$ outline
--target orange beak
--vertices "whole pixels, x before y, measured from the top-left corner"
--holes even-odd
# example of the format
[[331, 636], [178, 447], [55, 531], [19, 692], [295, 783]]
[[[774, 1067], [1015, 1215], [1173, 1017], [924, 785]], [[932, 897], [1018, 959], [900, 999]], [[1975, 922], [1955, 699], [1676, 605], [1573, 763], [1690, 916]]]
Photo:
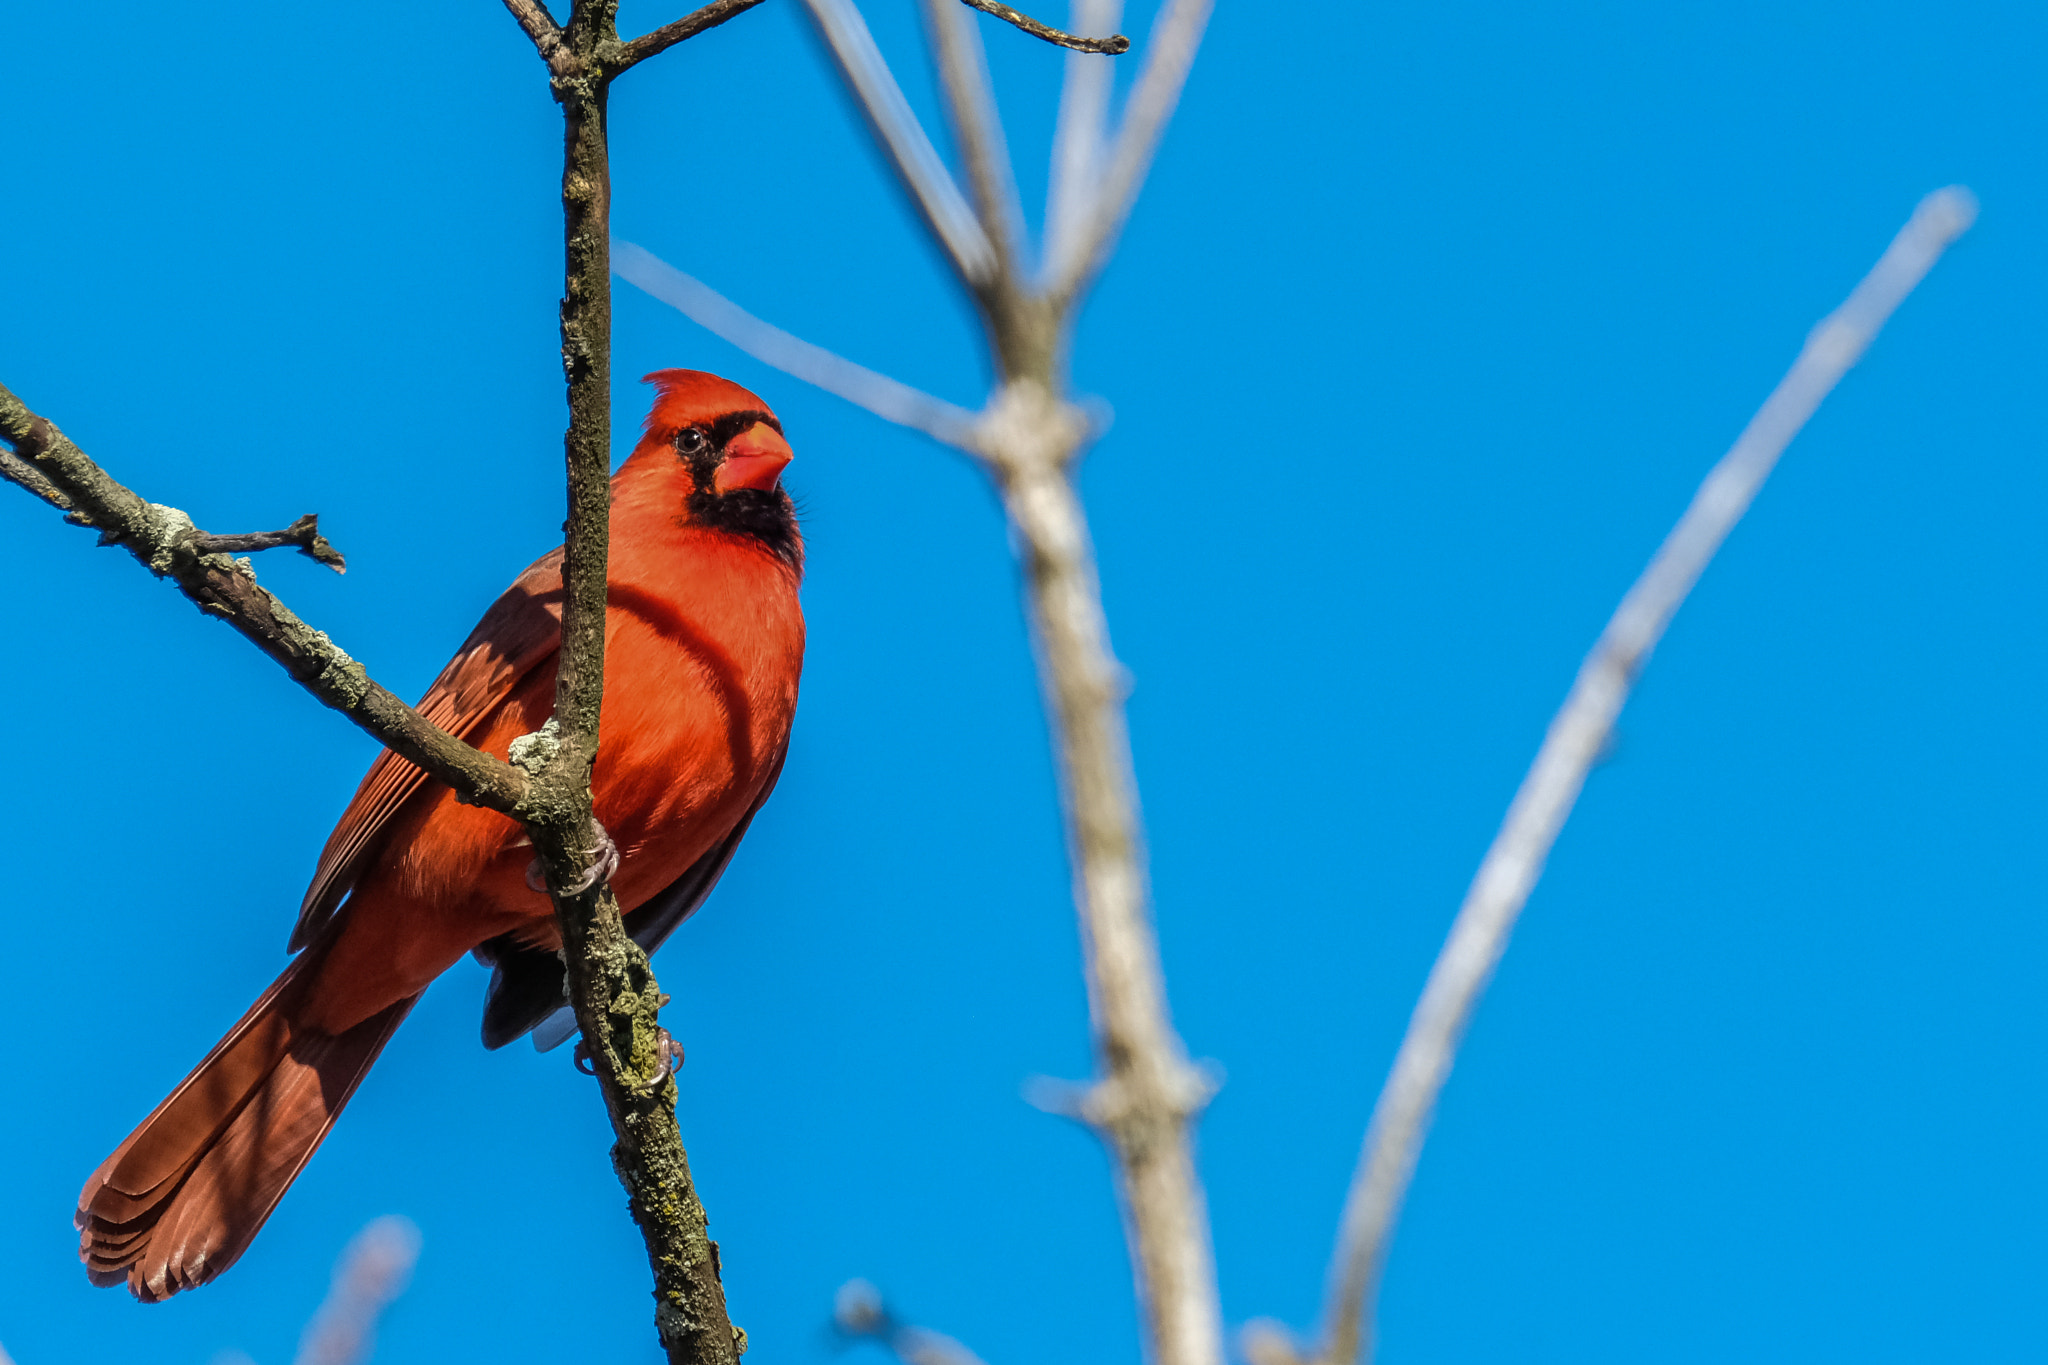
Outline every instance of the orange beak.
[[793, 451], [782, 436], [765, 423], [757, 423], [727, 443], [725, 460], [716, 471], [715, 486], [720, 493], [742, 488], [767, 491], [776, 487], [782, 470], [793, 458]]

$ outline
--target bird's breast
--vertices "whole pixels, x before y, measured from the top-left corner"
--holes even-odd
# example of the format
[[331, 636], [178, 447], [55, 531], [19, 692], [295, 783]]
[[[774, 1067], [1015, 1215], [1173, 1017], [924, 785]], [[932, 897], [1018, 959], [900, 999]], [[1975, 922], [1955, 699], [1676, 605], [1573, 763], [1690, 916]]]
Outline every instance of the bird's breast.
[[714, 845], [753, 807], [782, 762], [794, 717], [803, 654], [803, 622], [790, 576], [750, 554], [698, 557], [687, 575], [615, 573], [611, 584], [607, 628], [607, 677], [598, 761], [592, 777], [598, 816], [620, 847], [623, 862], [614, 884], [624, 908], [630, 910], [668, 886]]

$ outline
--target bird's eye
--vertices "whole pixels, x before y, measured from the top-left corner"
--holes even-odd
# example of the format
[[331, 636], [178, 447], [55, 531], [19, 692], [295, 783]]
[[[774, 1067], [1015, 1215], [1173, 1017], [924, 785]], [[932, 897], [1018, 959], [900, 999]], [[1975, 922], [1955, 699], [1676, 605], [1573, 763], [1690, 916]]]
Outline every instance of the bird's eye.
[[684, 456], [695, 456], [703, 453], [709, 446], [708, 439], [702, 431], [694, 427], [689, 427], [679, 433], [676, 439], [676, 447]]

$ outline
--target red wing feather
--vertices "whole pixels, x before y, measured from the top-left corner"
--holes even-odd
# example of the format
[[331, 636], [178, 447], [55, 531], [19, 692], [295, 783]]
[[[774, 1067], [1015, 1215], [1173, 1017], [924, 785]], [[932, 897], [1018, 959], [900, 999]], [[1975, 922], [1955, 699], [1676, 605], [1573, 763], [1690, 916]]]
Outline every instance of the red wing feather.
[[[455, 736], [466, 740], [490, 718], [527, 674], [556, 656], [560, 640], [562, 550], [556, 549], [532, 564], [489, 610], [416, 707], [423, 717]], [[288, 948], [295, 951], [309, 943], [380, 850], [383, 834], [395, 816], [427, 780], [423, 770], [387, 749], [376, 759], [327, 842], [306, 895]]]

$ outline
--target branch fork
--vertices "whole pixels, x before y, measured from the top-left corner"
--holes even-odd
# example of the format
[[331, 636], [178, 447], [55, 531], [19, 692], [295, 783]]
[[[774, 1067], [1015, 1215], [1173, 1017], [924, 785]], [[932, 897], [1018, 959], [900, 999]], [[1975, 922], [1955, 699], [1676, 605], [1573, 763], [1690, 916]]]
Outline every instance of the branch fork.
[[[1116, 137], [1105, 139], [1108, 66], [1085, 55], [1067, 59], [1044, 269], [1027, 272], [1022, 214], [976, 26], [949, 0], [926, 0], [925, 10], [966, 190], [940, 158], [851, 0], [804, 0], [880, 145], [981, 317], [998, 380], [983, 409], [975, 414], [860, 367], [762, 322], [639, 248], [621, 248], [621, 274], [757, 357], [975, 457], [997, 486], [1012, 529], [1051, 727], [1065, 814], [1100, 1078], [1090, 1087], [1054, 1087], [1111, 1147], [1150, 1359], [1157, 1365], [1223, 1365], [1223, 1337], [1204, 1195], [1194, 1164], [1192, 1122], [1213, 1088], [1191, 1064], [1170, 1020], [1144, 871], [1143, 839], [1123, 705], [1129, 678], [1111, 651], [1087, 521], [1073, 481], [1073, 464], [1098, 432], [1085, 411], [1067, 399], [1066, 366], [1079, 305], [1128, 213], [1191, 66], [1211, 0], [1166, 0]], [[1099, 31], [1115, 25], [1115, 0], [1080, 0], [1075, 27]], [[1067, 38], [999, 3], [968, 2], [1051, 41]]]
[[1102, 1135], [1119, 1141], [1130, 1140], [1151, 1116], [1163, 1116], [1182, 1123], [1199, 1117], [1223, 1086], [1221, 1068], [1213, 1063], [1185, 1065], [1141, 1089], [1125, 1077], [1080, 1082], [1040, 1076], [1032, 1078], [1023, 1088], [1024, 1101], [1041, 1111], [1078, 1122]]
[[346, 573], [346, 561], [339, 551], [318, 530], [318, 515], [308, 513], [279, 531], [230, 535], [196, 535], [195, 548], [199, 554], [235, 554], [279, 548], [294, 547], [308, 557], [331, 568], [337, 573]]

